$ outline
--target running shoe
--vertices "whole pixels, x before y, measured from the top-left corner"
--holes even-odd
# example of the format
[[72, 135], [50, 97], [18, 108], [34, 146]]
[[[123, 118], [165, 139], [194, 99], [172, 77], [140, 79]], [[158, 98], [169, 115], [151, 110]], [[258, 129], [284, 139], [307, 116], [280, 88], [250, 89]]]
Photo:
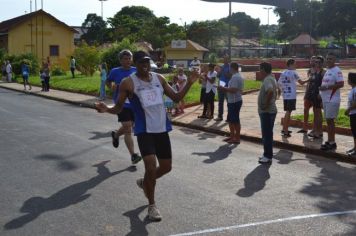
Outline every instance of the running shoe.
[[135, 153], [131, 156], [131, 160], [133, 165], [138, 163], [138, 162], [142, 160], [142, 157], [136, 153]]
[[153, 204], [148, 206], [148, 216], [150, 220], [155, 221], [161, 221], [162, 219], [162, 217], [159, 210], [158, 209], [155, 204]]
[[119, 144], [119, 140], [117, 136], [116, 138], [116, 132], [114, 131], [111, 132], [112, 139], [112, 143], [113, 147], [118, 148]]
[[268, 158], [264, 156], [258, 159], [260, 160], [258, 162], [261, 164], [272, 164], [272, 159], [270, 158]]

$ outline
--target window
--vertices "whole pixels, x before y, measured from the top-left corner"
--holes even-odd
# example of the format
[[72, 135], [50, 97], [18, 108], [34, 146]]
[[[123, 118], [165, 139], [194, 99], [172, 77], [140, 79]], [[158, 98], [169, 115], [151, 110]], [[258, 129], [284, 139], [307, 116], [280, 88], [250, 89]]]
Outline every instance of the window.
[[50, 56], [59, 56], [59, 46], [57, 45], [50, 45]]

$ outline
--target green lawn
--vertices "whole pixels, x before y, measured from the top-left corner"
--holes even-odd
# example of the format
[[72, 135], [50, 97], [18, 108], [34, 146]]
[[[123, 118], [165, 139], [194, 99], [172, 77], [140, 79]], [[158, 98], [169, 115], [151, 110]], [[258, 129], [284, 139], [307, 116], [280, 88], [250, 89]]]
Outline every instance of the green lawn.
[[[91, 77], [87, 77], [83, 75], [76, 75], [76, 78], [72, 79], [69, 72], [64, 76], [51, 76], [50, 83], [51, 88], [60, 90], [69, 91], [87, 94], [98, 96], [99, 92], [100, 82], [100, 77], [98, 71]], [[186, 103], [194, 103], [200, 101], [200, 84], [196, 82], [192, 87], [184, 99]], [[245, 80], [245, 91], [253, 89], [259, 89], [261, 85], [260, 81]], [[41, 86], [41, 82], [39, 76], [31, 76], [29, 80], [31, 84]], [[172, 75], [168, 74], [163, 76], [167, 77], [165, 78], [170, 78]], [[19, 77], [18, 80], [20, 82], [23, 80]], [[110, 94], [108, 90], [107, 89], [107, 94]]]
[[[350, 128], [350, 124], [349, 117], [344, 115], [345, 109], [340, 109], [337, 120], [336, 121], [336, 126], [340, 127], [349, 128]], [[292, 116], [292, 119], [299, 120], [299, 121], [303, 121], [304, 117], [304, 115], [296, 115]], [[310, 114], [309, 117], [309, 123], [312, 123], [313, 119], [313, 114]], [[325, 119], [323, 120], [323, 124], [326, 124]]]

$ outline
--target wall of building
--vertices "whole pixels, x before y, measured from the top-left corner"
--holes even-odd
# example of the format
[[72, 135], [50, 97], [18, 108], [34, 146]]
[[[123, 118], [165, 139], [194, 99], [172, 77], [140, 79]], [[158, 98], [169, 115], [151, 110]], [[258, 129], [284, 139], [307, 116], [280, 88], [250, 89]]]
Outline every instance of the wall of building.
[[[40, 63], [47, 60], [48, 57], [52, 66], [57, 65], [64, 69], [69, 69], [69, 58], [72, 54], [74, 50], [74, 32], [52, 18], [44, 14], [39, 14], [28, 21], [18, 25], [9, 31], [8, 38], [8, 50], [9, 54], [15, 54], [29, 53], [31, 52], [36, 55]], [[59, 56], [50, 56], [50, 45], [58, 45], [59, 49]]]

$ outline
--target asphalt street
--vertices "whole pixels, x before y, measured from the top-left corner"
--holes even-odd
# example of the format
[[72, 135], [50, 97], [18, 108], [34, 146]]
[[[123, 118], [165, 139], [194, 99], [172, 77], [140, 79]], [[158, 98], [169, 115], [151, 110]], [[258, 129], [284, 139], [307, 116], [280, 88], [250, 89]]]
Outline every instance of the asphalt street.
[[271, 166], [257, 165], [257, 159], [262, 153], [262, 146], [243, 141], [239, 146], [224, 143], [221, 136], [183, 128], [174, 127], [174, 131], [170, 133], [173, 151], [173, 171], [157, 181], [156, 201], [163, 217], [160, 223], [150, 222], [146, 217], [147, 203], [142, 191], [136, 185], [136, 179], [142, 177], [144, 171], [142, 162], [132, 167], [122, 138], [118, 149], [112, 148], [110, 132], [117, 124], [116, 117], [108, 114], [98, 114], [93, 110], [7, 90], [0, 89], [0, 225], [0, 235], [198, 235], [356, 235], [356, 173], [354, 165], [320, 157], [275, 149], [275, 159]]

